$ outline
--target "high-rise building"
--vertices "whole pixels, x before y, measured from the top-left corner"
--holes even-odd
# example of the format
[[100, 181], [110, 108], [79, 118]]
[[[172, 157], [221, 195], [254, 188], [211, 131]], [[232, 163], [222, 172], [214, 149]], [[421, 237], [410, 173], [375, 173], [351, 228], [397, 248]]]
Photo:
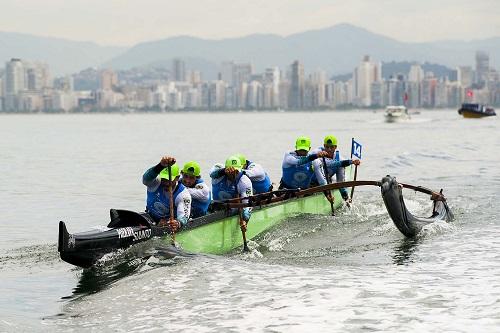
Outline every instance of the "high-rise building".
[[226, 92], [225, 94], [226, 83], [220, 80], [215, 80], [217, 81], [212, 81], [209, 86], [209, 108], [212, 109], [220, 109], [224, 107], [225, 103], [225, 98]]
[[280, 72], [278, 67], [273, 67], [271, 68], [267, 68], [264, 75], [265, 77], [265, 82], [266, 84], [271, 86], [271, 100], [269, 101], [271, 104], [270, 108], [274, 108], [279, 107], [279, 102], [280, 96], [279, 98], [280, 90], [279, 91], [280, 83]]
[[118, 85], [118, 81], [117, 76], [115, 72], [109, 69], [106, 69], [100, 72], [100, 88], [103, 90], [112, 90], [114, 86]]
[[489, 69], [489, 55], [485, 52], [481, 51], [477, 51], [475, 59], [476, 59], [476, 83], [477, 83], [482, 86], [488, 81]]
[[424, 72], [422, 68], [419, 64], [412, 64], [408, 75], [408, 81], [411, 82], [421, 82], [424, 78]]
[[437, 79], [432, 75], [428, 74], [422, 83], [422, 106], [430, 108], [435, 107], [436, 103], [436, 93]]
[[382, 81], [376, 81], [371, 84], [371, 106], [373, 106], [380, 107], [384, 105], [384, 96], [383, 92], [384, 90], [384, 86]]
[[242, 83], [248, 83], [250, 80], [253, 73], [253, 65], [249, 63], [243, 63], [241, 64], [234, 64], [233, 69], [233, 75], [232, 82], [235, 87], [239, 87]]
[[182, 59], [178, 58], [174, 58], [172, 64], [172, 79], [175, 81], [186, 81], [186, 67], [185, 63]]
[[279, 102], [278, 107], [284, 109], [288, 109], [289, 107], [290, 95], [289, 97], [291, 87], [290, 86], [290, 82], [286, 80], [285, 81], [281, 80], [279, 86], [279, 92], [280, 90], [279, 98]]
[[290, 98], [289, 104], [289, 108], [294, 109], [300, 109], [304, 107], [304, 95], [305, 91], [304, 76], [304, 68], [302, 64], [298, 61], [294, 61], [291, 67], [291, 85], [289, 98]]
[[354, 104], [362, 106], [371, 106], [371, 86], [373, 82], [377, 82], [381, 81], [381, 66], [380, 62], [372, 62], [369, 56], [365, 56], [359, 66], [355, 68], [353, 76], [354, 92]]
[[201, 72], [199, 71], [194, 70], [190, 72], [190, 80], [191, 84], [195, 85], [201, 83], [202, 78], [201, 77]]
[[421, 106], [422, 95], [421, 91], [422, 83], [416, 82], [408, 82], [407, 89], [407, 98], [408, 96], [407, 106], [411, 108], [416, 108]]
[[471, 87], [473, 82], [473, 71], [471, 67], [469, 66], [459, 66], [457, 69], [457, 81], [459, 81], [462, 87], [465, 88]]
[[317, 107], [322, 107], [326, 106], [326, 72], [322, 70], [318, 70], [311, 74], [310, 79], [312, 86], [312, 106], [316, 108]]
[[18, 97], [18, 94], [26, 90], [26, 76], [25, 67], [21, 59], [13, 58], [6, 63], [4, 77], [4, 110], [9, 111], [16, 111], [21, 109], [21, 103]]
[[248, 84], [247, 103], [248, 108], [253, 109], [258, 109], [262, 107], [263, 105], [263, 88], [262, 84], [258, 81], [253, 80], [255, 81], [252, 81]]
[[5, 92], [5, 95], [13, 94], [17, 94], [17, 93], [26, 89], [26, 83], [25, 70], [24, 65], [21, 59], [14, 58], [6, 63], [5, 72], [5, 84], [4, 88]]
[[228, 62], [223, 62], [221, 66], [220, 79], [224, 81], [230, 86], [234, 87], [234, 79], [235, 63], [232, 61], [226, 61]]

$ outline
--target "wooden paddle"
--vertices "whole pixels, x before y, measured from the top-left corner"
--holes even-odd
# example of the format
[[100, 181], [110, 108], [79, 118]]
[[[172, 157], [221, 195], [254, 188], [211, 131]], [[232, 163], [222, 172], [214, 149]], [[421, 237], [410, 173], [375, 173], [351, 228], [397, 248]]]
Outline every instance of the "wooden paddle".
[[[243, 208], [241, 207], [237, 210], [239, 210], [239, 218], [240, 228], [242, 233], [243, 243], [243, 250], [244, 252], [248, 252], [250, 251], [248, 247], [246, 236], [246, 224], [243, 218]], [[238, 192], [237, 197], [239, 200], [240, 198], [239, 193]]]
[[171, 227], [171, 238], [172, 245], [176, 246], [175, 245], [175, 231], [172, 227], [174, 223], [174, 204], [173, 199], [174, 201], [173, 194], [172, 182], [171, 171], [171, 165], [168, 165], [169, 185], [169, 202], [170, 206], [169, 208], [170, 218], [169, 223]]
[[[352, 161], [353, 152], [354, 138], [352, 138], [351, 141], [351, 152], [350, 157]], [[357, 173], [358, 165], [355, 165], [355, 170], [354, 179], [352, 180], [356, 181], [357, 175]], [[355, 186], [354, 185], [351, 189], [351, 192], [350, 197], [352, 203], [352, 199], [354, 191]]]
[[[355, 165], [354, 179], [352, 180], [356, 181], [357, 175], [358, 165]], [[355, 186], [354, 186], [351, 188], [351, 192], [350, 197], [352, 203], [352, 199], [354, 191]]]
[[[330, 203], [332, 214], [332, 216], [335, 216], [334, 206], [334, 202], [333, 200], [334, 198], [330, 190], [326, 191], [326, 193], [330, 195], [326, 197]], [[330, 184], [331, 181], [329, 175], [328, 169], [326, 163], [325, 157], [322, 157], [323, 164], [323, 168], [324, 170], [327, 183], [328, 184]]]

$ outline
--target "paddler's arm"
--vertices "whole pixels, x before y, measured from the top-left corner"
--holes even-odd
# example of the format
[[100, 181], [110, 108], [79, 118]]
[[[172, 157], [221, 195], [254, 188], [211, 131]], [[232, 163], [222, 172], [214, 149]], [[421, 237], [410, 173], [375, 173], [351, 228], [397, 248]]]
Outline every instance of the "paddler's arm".
[[299, 165], [304, 164], [308, 162], [311, 162], [319, 158], [323, 158], [323, 157], [332, 159], [333, 155], [325, 151], [319, 151], [317, 152], [310, 153], [306, 156], [307, 160], [304, 162], [299, 164]]
[[203, 202], [207, 202], [210, 198], [210, 190], [208, 186], [205, 182], [201, 182], [203, 183], [196, 184], [194, 188], [187, 188], [193, 200], [197, 200]]
[[[239, 194], [240, 198], [246, 198], [252, 195], [253, 191], [252, 186], [252, 184], [250, 180], [247, 175], [242, 175], [237, 185], [237, 190]], [[245, 207], [242, 211], [242, 217], [247, 223], [250, 219], [252, 211], [251, 207]], [[244, 203], [248, 203], [248, 199], [242, 199], [243, 204]]]
[[218, 163], [217, 163], [211, 169], [209, 174], [212, 179], [215, 179], [223, 177], [225, 174], [225, 169], [222, 164]]
[[248, 168], [244, 170], [244, 174], [248, 176], [251, 180], [258, 181], [265, 179], [266, 175], [266, 174], [263, 168], [260, 164], [253, 163], [252, 162]]
[[176, 161], [174, 157], [164, 156], [158, 164], [153, 167], [149, 168], [143, 175], [143, 184], [147, 186], [149, 190], [149, 188], [157, 188], [161, 182], [159, 178], [158, 177], [159, 173], [166, 167], [169, 165], [173, 165]]
[[177, 220], [180, 224], [180, 227], [185, 227], [188, 223], [191, 211], [191, 204], [192, 198], [187, 189], [184, 189], [176, 198], [175, 203], [177, 215]]
[[325, 156], [325, 157], [329, 156], [328, 153], [324, 152], [312, 153], [308, 155], [304, 156], [299, 156], [297, 155], [293, 152], [288, 152], [287, 154], [286, 152], [283, 162], [283, 168], [288, 168], [294, 166], [299, 166], [310, 162], [313, 161], [319, 157], [321, 157]]

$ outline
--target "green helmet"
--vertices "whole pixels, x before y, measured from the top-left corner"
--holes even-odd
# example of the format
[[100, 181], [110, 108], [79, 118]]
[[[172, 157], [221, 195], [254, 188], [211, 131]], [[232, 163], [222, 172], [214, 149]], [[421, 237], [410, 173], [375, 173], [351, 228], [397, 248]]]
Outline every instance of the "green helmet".
[[336, 137], [332, 135], [329, 135], [324, 138], [324, 145], [332, 146], [336, 146], [337, 144], [337, 139]]
[[246, 156], [240, 153], [236, 154], [234, 156], [239, 158], [242, 166], [243, 168], [246, 165], [247, 161]]
[[199, 177], [201, 173], [201, 169], [199, 164], [197, 162], [193, 161], [189, 161], [183, 166], [182, 173], [185, 174], [192, 176]]
[[305, 136], [301, 136], [297, 138], [295, 146], [296, 150], [305, 150], [309, 151], [311, 146], [311, 141], [309, 137]]
[[225, 162], [225, 167], [232, 167], [238, 170], [241, 170], [242, 168], [241, 159], [234, 155], [232, 156], [230, 156]]
[[174, 179], [180, 175], [179, 167], [177, 163], [175, 163], [170, 167], [171, 169], [171, 177], [169, 177], [169, 175], [168, 168], [165, 168], [159, 173], [160, 179], [166, 179], [168, 180], [169, 178]]

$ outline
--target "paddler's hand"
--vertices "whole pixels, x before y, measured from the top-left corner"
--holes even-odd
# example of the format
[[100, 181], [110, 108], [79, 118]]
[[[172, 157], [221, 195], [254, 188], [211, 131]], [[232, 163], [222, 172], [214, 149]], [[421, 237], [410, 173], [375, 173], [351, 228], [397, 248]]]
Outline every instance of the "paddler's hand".
[[[246, 222], [250, 221], [251, 213], [250, 209], [246, 208], [244, 210], [243, 208], [242, 215], [242, 219]], [[246, 229], [246, 226], [245, 227]]]
[[167, 225], [167, 220], [165, 218], [161, 218], [158, 224], [159, 227], [166, 227]]
[[163, 156], [160, 162], [160, 163], [162, 166], [167, 167], [172, 165], [176, 163], [176, 159], [173, 157], [167, 156]]
[[233, 167], [226, 167], [225, 170], [225, 172], [227, 176], [231, 176], [235, 177], [239, 172], [240, 171]]
[[353, 164], [357, 166], [361, 164], [361, 161], [358, 159], [354, 159], [356, 160], [352, 160], [352, 164]]
[[324, 157], [329, 158], [333, 158], [333, 153], [325, 151], [321, 151], [317, 153], [318, 158], [322, 158]]
[[174, 219], [175, 220], [168, 221], [168, 225], [172, 233], [176, 233], [180, 228], [181, 227], [180, 222]]
[[351, 206], [350, 205], [352, 202], [352, 200], [346, 192], [343, 192], [342, 194], [341, 192], [343, 200], [346, 202], [347, 206]]

